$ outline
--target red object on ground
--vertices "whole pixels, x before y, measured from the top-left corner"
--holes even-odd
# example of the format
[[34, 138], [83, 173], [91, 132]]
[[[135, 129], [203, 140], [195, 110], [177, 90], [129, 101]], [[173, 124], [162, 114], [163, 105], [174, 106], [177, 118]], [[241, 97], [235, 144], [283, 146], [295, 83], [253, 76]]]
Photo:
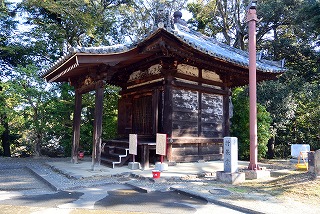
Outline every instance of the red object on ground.
[[84, 152], [79, 152], [78, 155], [79, 159], [83, 159], [84, 157]]
[[152, 173], [153, 174], [153, 178], [158, 179], [156, 178], [160, 178], [160, 171], [156, 170], [153, 170]]

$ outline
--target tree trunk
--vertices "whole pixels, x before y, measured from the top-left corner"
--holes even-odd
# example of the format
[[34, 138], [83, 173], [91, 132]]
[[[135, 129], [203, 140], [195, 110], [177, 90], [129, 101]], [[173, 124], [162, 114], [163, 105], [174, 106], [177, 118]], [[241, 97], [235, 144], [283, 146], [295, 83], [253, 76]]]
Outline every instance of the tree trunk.
[[267, 147], [268, 145], [268, 150], [267, 155], [268, 159], [273, 159], [275, 156], [274, 146], [275, 144], [275, 137], [271, 137], [273, 138], [269, 139], [268, 143]]
[[37, 136], [35, 140], [34, 149], [34, 153], [36, 157], [42, 156], [41, 155], [41, 135], [39, 134], [37, 134]]
[[10, 157], [11, 155], [10, 147], [9, 130], [9, 126], [8, 124], [6, 115], [3, 115], [2, 117], [3, 125], [5, 129], [1, 136], [2, 145], [4, 153], [3, 155], [6, 157]]

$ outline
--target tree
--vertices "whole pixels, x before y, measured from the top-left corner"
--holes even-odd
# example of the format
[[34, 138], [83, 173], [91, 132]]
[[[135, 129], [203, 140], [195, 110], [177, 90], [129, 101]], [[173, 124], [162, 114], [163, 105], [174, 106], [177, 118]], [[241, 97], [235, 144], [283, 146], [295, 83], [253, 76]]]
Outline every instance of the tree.
[[10, 145], [10, 136], [7, 112], [8, 110], [6, 107], [6, 97], [4, 93], [4, 90], [6, 90], [7, 84], [0, 82], [0, 107], [1, 105], [0, 112], [0, 133], [1, 139], [0, 137], [2, 148], [2, 152], [0, 152], [1, 153], [5, 156], [9, 157], [11, 156]]
[[13, 14], [11, 14], [8, 8], [9, 6], [8, 2], [2, 1], [0, 4], [0, 29], [1, 27], [0, 36], [0, 64], [1, 68], [0, 79], [0, 131], [2, 150], [4, 156], [11, 156], [10, 145], [9, 135], [10, 135], [8, 124], [7, 110], [6, 105], [6, 98], [4, 94], [4, 90], [6, 90], [6, 84], [4, 80], [8, 74], [8, 69], [10, 65], [15, 63], [10, 54], [9, 53], [10, 47], [9, 49], [10, 41], [10, 35], [16, 26], [16, 22], [13, 19]]
[[215, 0], [213, 1], [197, 1], [197, 2], [188, 4], [188, 10], [193, 14], [193, 18], [189, 22], [193, 27], [194, 29], [199, 31], [209, 36], [214, 37], [222, 41], [227, 44], [244, 50], [245, 46], [244, 40], [247, 34], [246, 29], [245, 13], [246, 11], [245, 6], [248, 1], [234, 0], [230, 1], [224, 0]]
[[[272, 124], [271, 129], [272, 137], [269, 142], [269, 153], [270, 157], [278, 156], [283, 157], [287, 157], [290, 153], [290, 143], [310, 143], [313, 149], [320, 148], [318, 137], [319, 129], [310, 127], [319, 127], [314, 122], [318, 114], [316, 106], [320, 105], [319, 100], [317, 96], [320, 92], [318, 87], [320, 78], [319, 65], [319, 54], [317, 51], [320, 31], [319, 18], [320, 5], [319, 1], [309, 0], [299, 1], [301, 0], [262, 0], [258, 1], [257, 14], [260, 20], [257, 24], [257, 47], [261, 52], [262, 59], [279, 60], [285, 58], [287, 71], [283, 74], [279, 80], [264, 82], [258, 85], [258, 102], [265, 106], [272, 119]], [[193, 13], [193, 19], [189, 22], [193, 27], [230, 45], [240, 48], [246, 48], [246, 24], [245, 17], [247, 1], [216, 1], [198, 1], [195, 3], [189, 4], [188, 8]], [[243, 45], [238, 45], [236, 41], [240, 38], [236, 32], [243, 33]], [[313, 114], [308, 114], [308, 112], [313, 112]], [[233, 123], [232, 126], [238, 125]], [[235, 7], [238, 3], [239, 7]]]
[[[239, 142], [239, 158], [242, 160], [248, 160], [250, 157], [250, 153], [249, 120], [249, 106], [248, 91], [243, 88], [236, 88], [233, 92], [233, 96], [232, 100], [234, 107], [234, 113], [231, 119], [232, 124], [231, 131], [232, 136], [237, 137]], [[272, 119], [271, 119], [270, 115], [262, 105], [258, 103], [257, 106], [257, 126], [258, 148], [258, 159], [265, 158], [267, 150], [267, 143], [271, 136], [270, 127]]]
[[[275, 146], [275, 155], [286, 157], [290, 154], [290, 149], [289, 145], [293, 143], [309, 143], [313, 149], [320, 148], [318, 137], [319, 130], [311, 129], [307, 127], [317, 126], [312, 118], [301, 117], [309, 112], [315, 112], [311, 117], [316, 116], [315, 107], [320, 105], [318, 99], [309, 99], [312, 97], [316, 98], [315, 95], [320, 93], [318, 86], [319, 82], [318, 62], [319, 54], [314, 51], [316, 44], [315, 30], [317, 25], [309, 15], [308, 8], [316, 9], [318, 5], [309, 1], [286, 1], [282, 2], [274, 1], [266, 1], [261, 13], [266, 18], [261, 25], [266, 28], [273, 29], [273, 36], [260, 41], [260, 48], [265, 49], [268, 54], [267, 58], [278, 60], [282, 58], [286, 58], [286, 62], [287, 71], [278, 81], [269, 83], [261, 84], [258, 88], [258, 96], [259, 102], [264, 103], [271, 114], [273, 119], [273, 129], [276, 136], [272, 140]], [[312, 89], [312, 92], [308, 92], [306, 88]], [[266, 97], [266, 93], [271, 93]], [[307, 138], [302, 136], [309, 136]]]
[[[36, 156], [39, 156], [41, 153], [41, 145], [43, 141], [44, 131], [46, 124], [46, 114], [45, 110], [49, 99], [50, 101], [50, 95], [45, 85], [42, 80], [37, 73], [37, 67], [30, 65], [26, 67], [18, 67], [16, 70], [14, 79], [9, 80], [8, 83], [11, 86], [7, 89], [6, 93], [10, 96], [12, 108], [13, 108], [17, 118], [22, 114], [24, 121], [22, 130], [19, 130], [21, 136], [22, 144], [27, 145], [32, 145]], [[12, 123], [15, 122], [13, 119]]]
[[155, 17], [159, 9], [163, 7], [168, 10], [169, 14], [172, 15], [175, 11], [183, 9], [185, 4], [188, 0], [157, 1], [145, 0], [136, 0], [126, 4], [122, 4], [117, 10], [117, 15], [112, 32], [116, 42], [135, 42], [143, 38], [150, 33], [154, 26]]
[[44, 143], [42, 150], [42, 154], [46, 155], [55, 156], [62, 155], [69, 156], [71, 153], [72, 131], [73, 123], [72, 118], [73, 120], [74, 98], [74, 93], [71, 86], [65, 83], [61, 83], [57, 84], [52, 83], [49, 85], [53, 88], [50, 91], [50, 100], [47, 101], [45, 112], [46, 124], [44, 128], [45, 130], [45, 134], [43, 138]]

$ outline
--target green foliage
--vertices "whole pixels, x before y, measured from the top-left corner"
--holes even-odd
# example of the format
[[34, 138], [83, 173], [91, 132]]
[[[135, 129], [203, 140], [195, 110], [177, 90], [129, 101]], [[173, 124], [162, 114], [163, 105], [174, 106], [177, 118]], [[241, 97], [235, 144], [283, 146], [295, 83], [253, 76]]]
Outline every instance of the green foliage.
[[[232, 100], [234, 107], [234, 112], [233, 116], [231, 120], [231, 135], [238, 138], [239, 146], [239, 159], [244, 160], [248, 160], [250, 157], [250, 152], [249, 119], [249, 100], [247, 94], [243, 88], [236, 88], [233, 92], [233, 96]], [[257, 125], [258, 147], [258, 159], [265, 158], [267, 150], [267, 143], [271, 136], [270, 126], [271, 122], [271, 118], [269, 113], [266, 110], [261, 104], [257, 104]]]
[[[279, 60], [285, 58], [287, 71], [283, 74], [279, 80], [264, 82], [258, 85], [258, 102], [265, 106], [272, 119], [271, 127], [272, 135], [268, 145], [270, 149], [270, 157], [276, 156], [284, 158], [290, 156], [290, 144], [297, 143], [309, 143], [313, 149], [320, 149], [319, 128], [319, 110], [320, 102], [318, 97], [320, 93], [319, 89], [320, 81], [319, 51], [319, 47], [320, 19], [320, 2], [312, 0], [287, 0], [283, 1], [277, 0], [258, 0], [257, 15], [260, 20], [257, 24], [257, 49], [262, 51], [262, 59]], [[249, 1], [197, 1], [188, 5], [189, 11], [193, 14], [193, 18], [189, 22], [193, 28], [211, 36], [215, 36], [224, 42], [242, 48], [236, 41], [241, 37], [245, 49], [247, 40], [246, 20], [245, 19], [246, 7]], [[234, 121], [233, 126], [237, 125]]]
[[[14, 111], [12, 115], [12, 122], [15, 122], [24, 127], [16, 132], [23, 137], [19, 141], [20, 145], [33, 145], [33, 151], [36, 155], [40, 155], [40, 150], [44, 134], [44, 128], [46, 124], [46, 119], [45, 108], [47, 103], [50, 99], [50, 95], [47, 90], [45, 90], [46, 85], [44, 84], [42, 79], [38, 75], [36, 71], [39, 70], [34, 66], [31, 65], [26, 67], [18, 67], [15, 72], [15, 78], [8, 81], [8, 83], [10, 86], [6, 92], [8, 95], [8, 102], [10, 102]], [[19, 121], [23, 121], [23, 123], [19, 123]]]
[[[91, 46], [106, 45], [143, 38], [152, 28], [154, 15], [159, 7], [159, 1], [139, 0], [110, 0], [104, 1], [90, 0], [53, 1], [23, 0], [16, 9], [6, 1], [0, 1], [0, 62], [1, 66], [0, 81], [0, 129], [1, 141], [6, 140], [13, 151], [23, 152], [27, 155], [49, 145], [62, 145], [67, 156], [71, 154], [74, 99], [74, 89], [66, 84], [45, 84], [36, 71], [66, 53], [71, 46]], [[275, 60], [286, 59], [288, 71], [278, 80], [261, 83], [258, 87], [258, 102], [265, 106], [272, 119], [271, 129], [272, 137], [269, 143], [274, 144], [276, 156], [285, 157], [290, 153], [290, 143], [310, 143], [312, 149], [320, 149], [319, 110], [320, 79], [319, 52], [319, 34], [320, 30], [319, 1], [299, 0], [260, 0], [258, 4], [258, 18], [262, 19], [257, 24], [257, 35], [258, 49], [263, 51], [263, 58]], [[192, 28], [239, 48], [246, 49], [247, 33], [245, 16], [248, 0], [238, 0], [226, 1], [217, 0], [213, 1], [197, 1], [188, 5], [189, 10], [194, 16], [189, 22]], [[116, 134], [117, 98], [117, 88], [107, 86], [105, 92], [103, 119], [103, 139], [113, 138]], [[231, 128], [236, 130], [244, 146], [248, 143], [248, 107], [247, 98], [241, 90], [235, 89], [235, 117]], [[91, 152], [94, 108], [94, 92], [84, 96], [83, 104], [80, 146]], [[271, 132], [266, 125], [258, 127], [259, 151], [265, 151], [265, 141]], [[30, 26], [23, 33], [17, 34], [17, 21], [15, 17], [22, 10], [26, 17], [25, 26]], [[170, 12], [183, 8], [186, 0], [176, 0], [167, 2]], [[258, 122], [267, 125], [269, 115], [258, 104]], [[241, 109], [238, 116], [236, 107]], [[242, 153], [249, 152], [245, 147]]]
[[130, 38], [131, 42], [135, 42], [140, 39], [143, 39], [150, 31], [153, 27], [155, 14], [156, 14], [161, 5], [165, 5], [166, 8], [172, 15], [175, 11], [183, 9], [185, 4], [188, 0], [176, 0], [168, 1], [160, 0], [162, 1], [144, 0], [133, 0], [135, 1], [130, 1], [126, 4], [119, 5], [117, 9], [117, 14], [115, 22], [112, 28], [112, 32], [114, 41], [120, 42], [124, 42]]
[[117, 121], [118, 111], [117, 113], [119, 94], [120, 88], [114, 86], [108, 85], [105, 90], [104, 95], [104, 102], [103, 123], [103, 128], [102, 139], [111, 139], [116, 137], [117, 135]]
[[193, 14], [193, 18], [188, 21], [191, 26], [196, 30], [201, 32], [209, 36], [215, 37], [223, 42], [227, 44], [241, 49], [245, 49], [244, 39], [246, 35], [246, 23], [245, 18], [246, 6], [245, 6], [248, 1], [244, 1], [243, 5], [243, 1], [235, 0], [226, 1], [222, 0], [214, 0], [212, 1], [198, 1], [188, 4], [188, 10]]
[[72, 90], [72, 87], [65, 83], [59, 84], [52, 85], [51, 93], [53, 95], [49, 101], [46, 107], [46, 116], [47, 120], [46, 133], [44, 140], [46, 142], [57, 143], [62, 146], [64, 150], [64, 154], [67, 156], [71, 154], [72, 132], [73, 123], [72, 122], [72, 117], [74, 105], [74, 94]]

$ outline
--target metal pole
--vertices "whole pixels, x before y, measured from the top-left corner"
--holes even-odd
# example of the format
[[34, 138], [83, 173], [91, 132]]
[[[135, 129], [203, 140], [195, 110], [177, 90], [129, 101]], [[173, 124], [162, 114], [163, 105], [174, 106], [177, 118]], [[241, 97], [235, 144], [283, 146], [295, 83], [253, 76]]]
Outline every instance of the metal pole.
[[256, 22], [258, 21], [256, 13], [256, 6], [250, 6], [248, 10], [247, 17], [248, 26], [249, 30], [249, 88], [250, 116], [249, 114], [250, 122], [249, 120], [250, 126], [250, 161], [248, 169], [253, 170], [258, 170], [259, 168], [257, 161], [258, 148], [257, 137], [257, 106], [256, 99], [257, 101], [256, 92]]

